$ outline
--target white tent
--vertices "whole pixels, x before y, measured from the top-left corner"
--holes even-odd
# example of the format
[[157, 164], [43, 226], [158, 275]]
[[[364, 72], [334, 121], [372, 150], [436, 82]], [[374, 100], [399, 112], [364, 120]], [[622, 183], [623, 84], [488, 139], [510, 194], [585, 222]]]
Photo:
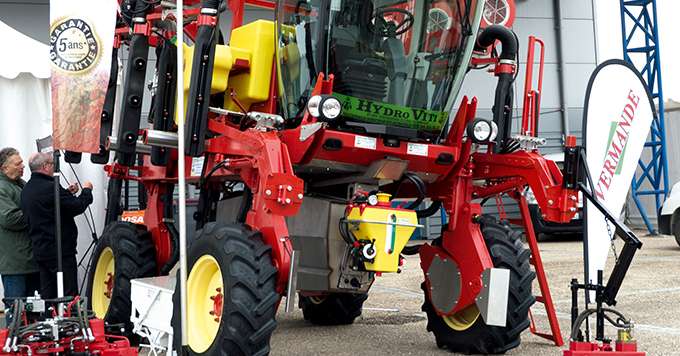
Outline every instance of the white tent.
[[[37, 151], [36, 139], [48, 136], [52, 133], [51, 114], [50, 85], [50, 74], [49, 47], [26, 36], [0, 21], [0, 36], [7, 45], [0, 57], [0, 147], [16, 147], [26, 162], [29, 155]], [[61, 168], [65, 175], [61, 185], [66, 185], [66, 181], [75, 182], [75, 172], [81, 181], [88, 180], [92, 181], [94, 186], [94, 203], [90, 208], [97, 234], [102, 232], [106, 200], [105, 190], [107, 180], [101, 165], [94, 165], [89, 162], [89, 156], [85, 154], [80, 164], [73, 165], [73, 169], [62, 160]], [[84, 254], [93, 239], [86, 218], [82, 215], [76, 218], [79, 230], [79, 260]], [[30, 178], [30, 170], [26, 166], [24, 179]], [[80, 270], [81, 280], [84, 275], [84, 266]], [[85, 212], [89, 218], [91, 212]]]

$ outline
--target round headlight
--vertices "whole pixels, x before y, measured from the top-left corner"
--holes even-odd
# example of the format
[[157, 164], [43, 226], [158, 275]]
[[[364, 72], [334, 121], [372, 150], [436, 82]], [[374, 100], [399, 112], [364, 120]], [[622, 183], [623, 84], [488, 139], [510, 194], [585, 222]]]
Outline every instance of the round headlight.
[[314, 95], [316, 96], [313, 96], [308, 100], [307, 107], [308, 112], [314, 117], [319, 117], [320, 115], [320, 106], [322, 99], [323, 98], [319, 95]]
[[480, 142], [484, 142], [488, 141], [491, 137], [492, 133], [492, 127], [489, 121], [483, 120], [476, 120], [473, 124], [472, 136], [474, 140]]
[[321, 113], [322, 117], [328, 120], [333, 120], [340, 116], [342, 108], [340, 101], [334, 97], [330, 96], [325, 98], [321, 101]]
[[496, 124], [492, 121], [485, 119], [478, 118], [468, 125], [468, 129], [467, 133], [469, 138], [473, 140], [473, 142], [478, 143], [488, 143], [494, 140], [497, 136], [498, 132], [498, 128]]
[[492, 128], [492, 132], [491, 136], [489, 140], [491, 141], [495, 141], [497, 137], [498, 133], [498, 128], [497, 124], [493, 121], [490, 121]]

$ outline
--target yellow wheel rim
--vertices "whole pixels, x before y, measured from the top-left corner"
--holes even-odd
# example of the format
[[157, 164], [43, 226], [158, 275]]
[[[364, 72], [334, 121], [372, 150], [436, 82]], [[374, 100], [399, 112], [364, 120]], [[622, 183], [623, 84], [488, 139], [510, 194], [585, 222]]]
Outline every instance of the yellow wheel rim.
[[476, 322], [480, 315], [479, 308], [474, 304], [466, 308], [451, 316], [443, 317], [444, 322], [452, 329], [458, 331], [462, 331], [466, 330], [472, 326]]
[[100, 255], [96, 265], [94, 273], [91, 297], [92, 299], [92, 306], [96, 316], [102, 319], [104, 318], [110, 305], [115, 273], [115, 260], [113, 252], [110, 247], [106, 247]]
[[221, 321], [222, 315], [222, 308], [224, 297], [224, 289], [222, 275], [219, 265], [215, 258], [209, 255], [204, 255], [199, 258], [194, 265], [189, 274], [187, 282], [187, 304], [188, 340], [190, 348], [197, 353], [203, 353], [207, 351], [213, 343], [217, 335]]

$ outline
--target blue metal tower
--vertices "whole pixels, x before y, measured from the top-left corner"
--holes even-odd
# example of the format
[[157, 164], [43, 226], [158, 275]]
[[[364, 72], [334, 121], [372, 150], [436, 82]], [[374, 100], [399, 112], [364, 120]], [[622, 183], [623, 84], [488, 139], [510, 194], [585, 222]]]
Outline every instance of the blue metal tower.
[[654, 196], [656, 205], [656, 216], [668, 192], [668, 172], [664, 115], [664, 99], [662, 85], [657, 15], [656, 0], [620, 0], [623, 46], [624, 59], [634, 65], [644, 77], [652, 95], [658, 106], [658, 117], [654, 119], [651, 127], [649, 141], [645, 143], [645, 148], [638, 165], [642, 172], [635, 175], [632, 182], [632, 196], [650, 233], [655, 233], [648, 214], [641, 200], [641, 196]]

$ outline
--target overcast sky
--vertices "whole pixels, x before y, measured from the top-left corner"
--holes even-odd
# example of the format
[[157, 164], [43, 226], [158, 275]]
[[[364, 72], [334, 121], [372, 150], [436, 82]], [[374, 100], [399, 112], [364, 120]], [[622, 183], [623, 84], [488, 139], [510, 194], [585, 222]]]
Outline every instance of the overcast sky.
[[[680, 42], [676, 39], [680, 31], [680, 0], [657, 0], [657, 6], [658, 26], [660, 41], [661, 66], [664, 95], [666, 100], [672, 99], [680, 102], [680, 68], [677, 64], [680, 57]], [[622, 58], [622, 52], [621, 29], [619, 0], [595, 0], [598, 53], [598, 62], [613, 58]], [[631, 28], [629, 23], [627, 29]]]

